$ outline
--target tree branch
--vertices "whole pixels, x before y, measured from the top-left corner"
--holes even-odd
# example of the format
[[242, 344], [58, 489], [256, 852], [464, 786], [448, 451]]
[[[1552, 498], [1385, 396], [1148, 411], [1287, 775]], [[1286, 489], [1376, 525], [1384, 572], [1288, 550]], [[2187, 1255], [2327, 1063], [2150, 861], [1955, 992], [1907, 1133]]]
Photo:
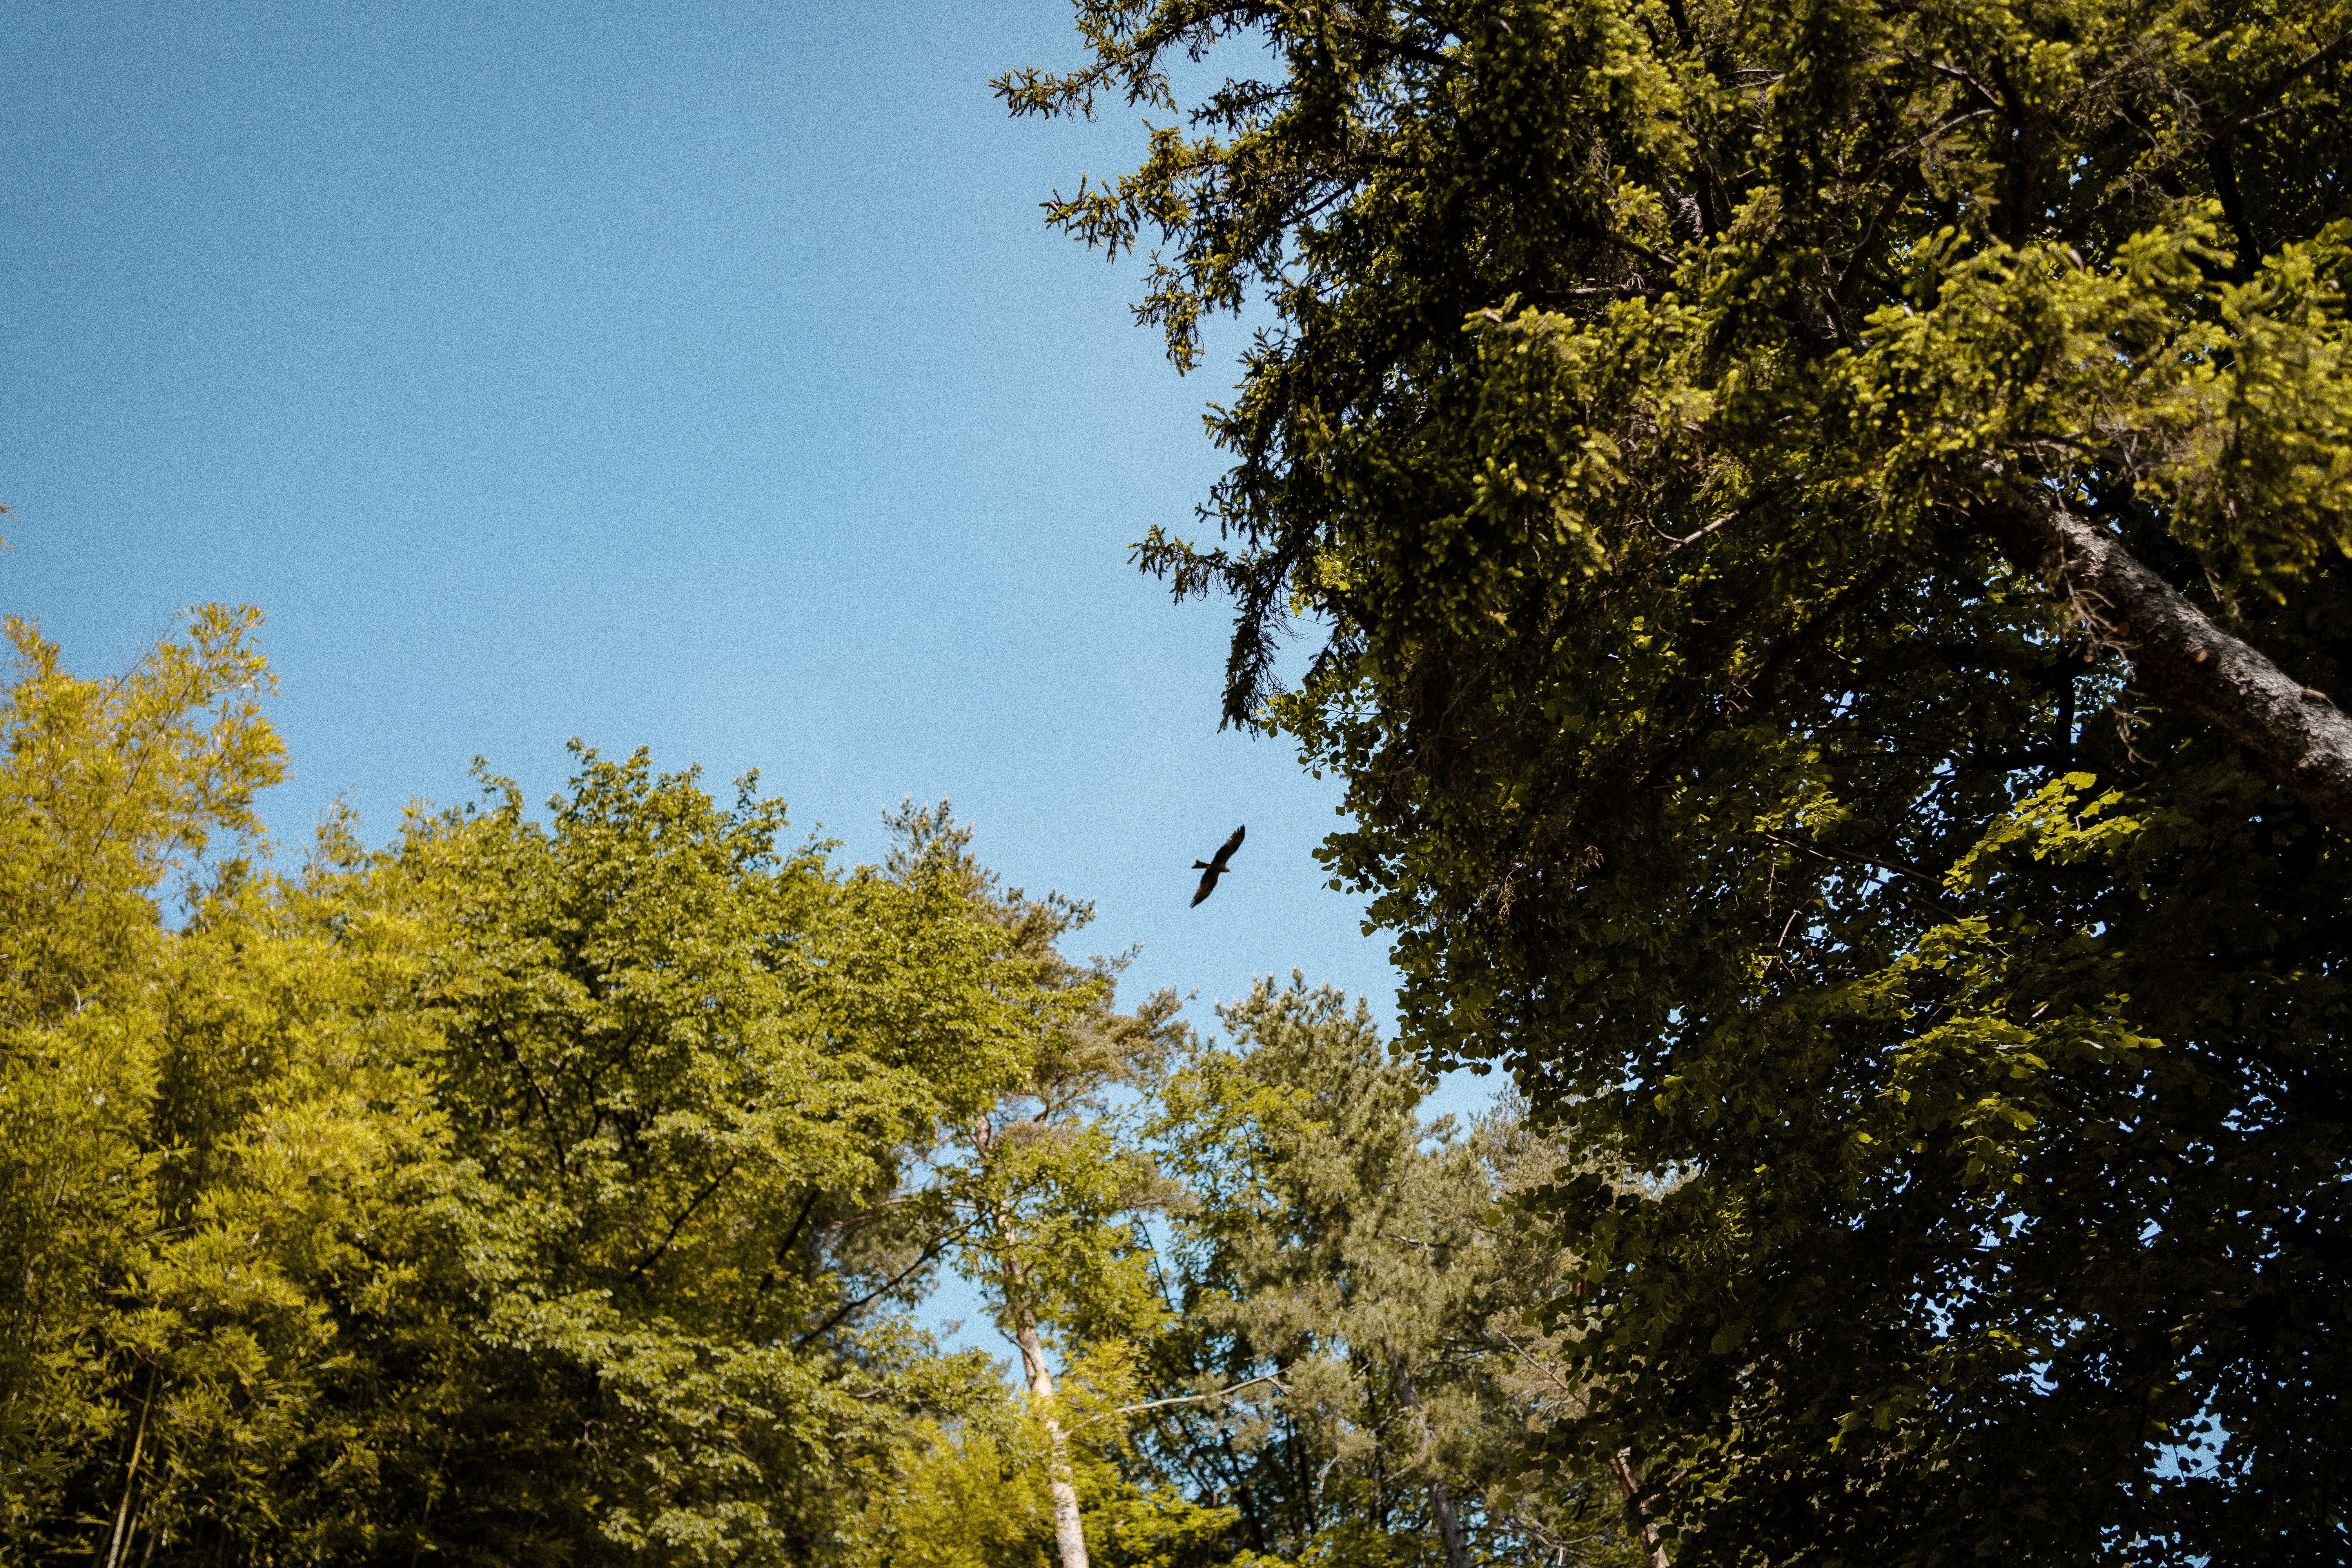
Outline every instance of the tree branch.
[[1631, 1462], [1631, 1449], [1620, 1449], [1609, 1454], [1606, 1466], [1623, 1495], [1629, 1521], [1634, 1526], [1647, 1568], [1669, 1568], [1669, 1562], [1655, 1521], [1650, 1516], [1656, 1493], [1644, 1495], [1642, 1480]]
[[1225, 1388], [1205, 1394], [1160, 1399], [1117, 1408], [1082, 1422], [1081, 1426], [1098, 1420], [1132, 1415], [1162, 1408], [1209, 1402], [1224, 1398], [1261, 1383], [1272, 1384], [1279, 1391], [1288, 1393], [1287, 1387], [1279, 1381], [1279, 1372], [1260, 1375]]
[[2352, 29], [2348, 29], [2299, 62], [2276, 75], [2255, 91], [2247, 103], [2220, 123], [2210, 132], [2212, 140], [2224, 138], [2253, 119], [2295, 82], [2341, 56], [2352, 44]]
[[[2224, 141], [2235, 132], [2269, 113], [2275, 99], [2306, 75], [2328, 64], [2352, 47], [2352, 28], [2347, 30], [2302, 61], [2273, 77], [2254, 92], [2248, 102], [2196, 140], [2185, 145], [2132, 178], [2141, 181], [2155, 180], [2168, 174], [2183, 162]], [[2105, 209], [2117, 196], [2112, 192], [2096, 205], [2092, 216]], [[2250, 268], [2256, 258], [2249, 258], [2244, 262]]]
[[1334, 32], [1367, 47], [1433, 67], [1443, 68], [1457, 63], [1439, 50], [1399, 37], [1387, 37], [1364, 27], [1343, 21], [1336, 21], [1331, 24]]
[[793, 1348], [797, 1351], [838, 1325], [851, 1315], [896, 1289], [943, 1254], [949, 1245], [971, 1229], [971, 1225], [967, 1224], [923, 1248], [913, 1262], [890, 1279], [866, 1295], [843, 1305], [817, 1324], [794, 1339]]
[[2352, 833], [2352, 722], [2326, 694], [2305, 687], [2251, 646], [2217, 627], [2190, 600], [2138, 561], [2108, 531], [2069, 512], [2053, 498], [2027, 497], [1990, 505], [1976, 518], [1985, 532], [2018, 566], [2040, 574], [2102, 639], [2126, 653], [2144, 685], [2202, 719], [2241, 747], [2260, 771], [2305, 804], [2320, 822]]
[[632, 1279], [637, 1278], [667, 1251], [686, 1222], [719, 1187], [738, 1167], [738, 1163], [730, 1163], [709, 1182], [676, 1216], [662, 1239], [630, 1269], [626, 1278]]

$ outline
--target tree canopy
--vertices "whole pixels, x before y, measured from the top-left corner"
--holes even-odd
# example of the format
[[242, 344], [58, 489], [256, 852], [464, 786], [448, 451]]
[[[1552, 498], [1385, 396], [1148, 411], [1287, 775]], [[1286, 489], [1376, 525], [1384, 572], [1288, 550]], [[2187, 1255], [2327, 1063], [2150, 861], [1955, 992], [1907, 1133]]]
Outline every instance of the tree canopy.
[[1408, 1560], [1451, 1567], [1545, 1557], [1601, 1564], [1647, 1562], [1652, 1545], [1604, 1465], [1584, 1455], [1549, 1484], [1532, 1484], [1523, 1463], [1527, 1435], [1582, 1397], [1561, 1339], [1526, 1322], [1528, 1309], [1575, 1278], [1578, 1261], [1544, 1233], [1513, 1224], [1498, 1201], [1554, 1174], [1570, 1152], [1530, 1133], [1515, 1106], [1498, 1106], [1470, 1127], [1418, 1114], [1430, 1079], [1380, 1036], [1366, 1007], [1295, 973], [1287, 987], [1264, 977], [1249, 995], [1217, 1009], [1230, 1039], [1193, 1044], [1156, 1099], [1155, 1142], [1185, 1195], [1161, 1272], [1169, 1327], [1147, 1347], [1158, 1384], [1195, 1394], [1245, 1388], [1245, 1397], [1173, 1399], [1142, 1416], [1136, 1446], [1165, 1473], [1234, 1510], [1234, 1534], [1253, 1552], [1294, 1562]]
[[[1348, 821], [1318, 851], [1334, 885], [1364, 894], [1402, 973], [1397, 1039], [1337, 991], [1265, 978], [1196, 1033], [1174, 992], [1120, 1006], [1124, 959], [1066, 952], [1092, 906], [1004, 885], [947, 807], [900, 806], [883, 864], [846, 865], [762, 792], [574, 745], [570, 782], [540, 809], [484, 765], [471, 805], [415, 808], [385, 843], [337, 815], [300, 851], [268, 838], [255, 797], [284, 773], [252, 611], [203, 607], [119, 676], [79, 678], [22, 621], [0, 707], [0, 1557], [30, 1564], [817, 1564], [831, 1568], [1272, 1568], [2352, 1561], [2347, 961], [2352, 961], [2352, 384], [2351, 0], [1076, 0], [1083, 58], [998, 80], [1015, 115], [1089, 115], [1121, 100], [1156, 121], [1141, 166], [1046, 203], [1050, 221], [1114, 255], [1150, 254], [1139, 313], [1189, 372], [1219, 311], [1251, 329], [1198, 539], [1157, 528], [1134, 549], [1180, 595], [1228, 595], [1237, 612], [1222, 709], [1345, 781]], [[1013, 1357], [943, 1350], [916, 1309], [944, 1268], [973, 1283]], [[1435, 1073], [1469, 1065], [1514, 1087], [1470, 1123], [1423, 1114]]]
[[[1083, 62], [999, 79], [1015, 114], [1087, 114], [1123, 100], [1156, 123], [1141, 166], [1046, 204], [1050, 220], [1088, 243], [1151, 258], [1139, 312], [1189, 370], [1218, 310], [1255, 322], [1235, 396], [1209, 418], [1233, 465], [1202, 508], [1210, 540], [1153, 530], [1138, 554], [1180, 595], [1224, 593], [1237, 606], [1224, 715], [1284, 733], [1347, 783], [1350, 823], [1322, 853], [1393, 939], [1407, 1037], [1431, 1064], [1504, 1062], [1550, 1129], [1669, 1183], [1629, 1188], [1570, 1173], [1532, 1202], [1587, 1270], [1555, 1304], [1594, 1394], [1554, 1435], [1562, 1451], [1626, 1453], [1682, 1563], [2335, 1560], [2352, 1549], [2341, 1299], [2351, 1253], [2343, 1029], [2352, 752], [2339, 708], [2352, 613], [2352, 403], [2343, 281], [2352, 253], [2352, 14], [2341, 3], [1717, 4], [1710, 0], [1080, 0]], [[1276, 654], [1294, 617], [1322, 636], [1295, 689], [1277, 682]]]
[[[1635, 1535], [1586, 1494], [1619, 1484], [1586, 1464], [1565, 1488], [1512, 1468], [1566, 1387], [1560, 1342], [1520, 1322], [1563, 1256], [1496, 1230], [1496, 1198], [1554, 1164], [1507, 1114], [1468, 1142], [1414, 1115], [1426, 1079], [1332, 993], [1263, 986], [1223, 1014], [1231, 1043], [1199, 1040], [1170, 993], [1116, 1006], [1122, 957], [1072, 959], [1060, 945], [1092, 917], [1084, 900], [1004, 886], [947, 807], [900, 806], [882, 865], [841, 866], [826, 842], [789, 843], [786, 809], [746, 778], [725, 805], [684, 773], [573, 746], [573, 777], [539, 813], [486, 770], [475, 804], [415, 811], [380, 849], [337, 816], [299, 860], [269, 844], [252, 801], [282, 770], [251, 613], [206, 609], [120, 677], [78, 679], [26, 624], [0, 712], [0, 1545], [11, 1563], [817, 1563], [841, 1568], [1209, 1568], [1225, 1563], [1465, 1566], [1538, 1540], [1583, 1564], [1625, 1562]], [[1011, 1387], [979, 1352], [944, 1352], [913, 1311], [950, 1265], [977, 1285], [1017, 1354]]]
[[[838, 1554], [838, 1522], [923, 1420], [953, 1419], [999, 1397], [982, 1357], [941, 1355], [905, 1311], [928, 1289], [942, 1248], [906, 1194], [909, 1163], [1017, 1081], [1075, 1004], [943, 870], [835, 867], [822, 844], [783, 850], [784, 809], [744, 784], [728, 808], [684, 775], [586, 752], [543, 823], [494, 777], [480, 806], [415, 817], [387, 850], [367, 851], [338, 820], [299, 869], [268, 868], [249, 797], [276, 776], [281, 752], [254, 701], [267, 679], [244, 616], [208, 611], [122, 678], [79, 680], [21, 624], [0, 763], [1, 928], [10, 986], [0, 1050], [0, 1536], [10, 1562], [406, 1563], [802, 1562]], [[177, 868], [180, 923], [162, 921]]]

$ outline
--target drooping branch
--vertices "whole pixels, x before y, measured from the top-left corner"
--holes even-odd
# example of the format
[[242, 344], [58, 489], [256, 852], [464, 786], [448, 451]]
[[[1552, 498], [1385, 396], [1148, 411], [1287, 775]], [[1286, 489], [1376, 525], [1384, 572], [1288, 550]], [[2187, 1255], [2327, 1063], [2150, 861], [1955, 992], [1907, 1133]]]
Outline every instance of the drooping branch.
[[1990, 505], [1977, 514], [1979, 524], [2014, 563], [2041, 574], [2104, 641], [2127, 654], [2145, 686], [2199, 716], [2238, 745], [2262, 772], [2305, 804], [2318, 820], [2340, 831], [2352, 832], [2352, 721], [2326, 694], [2303, 685], [2254, 647], [2220, 628], [2189, 599], [2132, 555], [2116, 537], [2050, 500], [2028, 496]]

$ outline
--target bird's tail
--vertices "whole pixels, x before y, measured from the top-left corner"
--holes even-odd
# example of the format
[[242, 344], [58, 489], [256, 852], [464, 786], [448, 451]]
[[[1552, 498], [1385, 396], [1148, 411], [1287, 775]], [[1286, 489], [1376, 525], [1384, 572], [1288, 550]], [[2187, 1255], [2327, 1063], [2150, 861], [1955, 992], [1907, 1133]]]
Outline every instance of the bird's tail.
[[1210, 868], [1210, 863], [1197, 860], [1192, 863], [1192, 868], [1197, 868], [1203, 869]]

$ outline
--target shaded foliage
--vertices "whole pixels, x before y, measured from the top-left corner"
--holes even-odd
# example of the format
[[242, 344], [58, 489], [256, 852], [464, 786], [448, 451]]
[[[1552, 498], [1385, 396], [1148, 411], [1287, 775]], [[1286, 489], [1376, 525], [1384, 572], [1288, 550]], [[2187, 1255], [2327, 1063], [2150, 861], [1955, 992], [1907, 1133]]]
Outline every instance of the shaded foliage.
[[[1108, 95], [1161, 120], [1139, 169], [1048, 204], [1048, 217], [1089, 243], [1152, 254], [1140, 314], [1190, 367], [1211, 312], [1262, 310], [1236, 397], [1209, 421], [1234, 464], [1203, 509], [1223, 542], [1147, 537], [1140, 560], [1176, 588], [1236, 601], [1226, 717], [1281, 730], [1348, 783], [1351, 821], [1323, 853], [1394, 938], [1406, 1033], [1430, 1064], [1502, 1061], [1551, 1127], [1680, 1184], [1653, 1192], [1572, 1179], [1534, 1197], [1587, 1273], [1557, 1304], [1596, 1396], [1553, 1434], [1565, 1458], [1628, 1451], [1688, 1562], [2340, 1560], [2351, 1546], [2345, 1383], [2347, 859], [2327, 790], [2271, 743], [2304, 721], [2336, 726], [2352, 610], [2352, 447], [2344, 304], [2350, 13], [2341, 4], [1719, 5], [1699, 0], [1478, 0], [1299, 6], [1254, 0], [1083, 0], [1084, 62], [999, 81], [1015, 113], [1089, 113]], [[2146, 567], [2137, 599], [2110, 598], [2053, 541], [2068, 529]], [[1300, 688], [1278, 691], [1271, 659], [1293, 616], [1328, 633]], [[2285, 681], [2284, 708], [2214, 684], [2242, 655]]]

